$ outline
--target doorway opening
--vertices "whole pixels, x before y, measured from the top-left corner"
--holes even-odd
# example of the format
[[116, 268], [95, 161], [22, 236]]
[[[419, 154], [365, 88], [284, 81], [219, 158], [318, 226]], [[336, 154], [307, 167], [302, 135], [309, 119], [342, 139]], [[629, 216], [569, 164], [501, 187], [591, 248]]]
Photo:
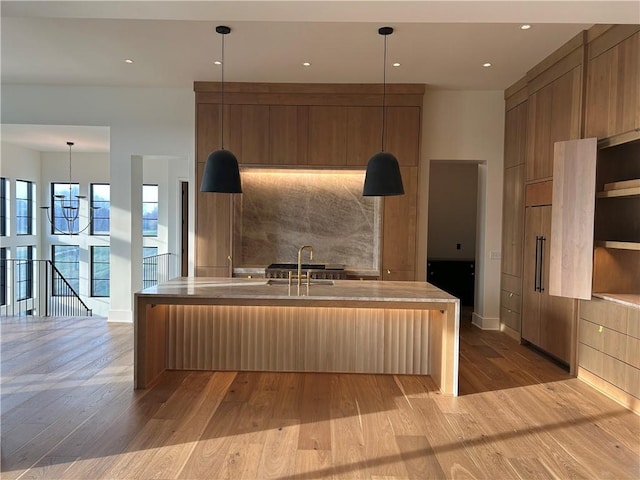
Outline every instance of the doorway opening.
[[479, 162], [471, 161], [431, 161], [430, 165], [429, 182], [429, 203], [427, 253], [427, 281], [461, 299], [462, 311], [470, 315], [475, 305], [476, 283], [476, 254], [478, 218], [478, 200]]

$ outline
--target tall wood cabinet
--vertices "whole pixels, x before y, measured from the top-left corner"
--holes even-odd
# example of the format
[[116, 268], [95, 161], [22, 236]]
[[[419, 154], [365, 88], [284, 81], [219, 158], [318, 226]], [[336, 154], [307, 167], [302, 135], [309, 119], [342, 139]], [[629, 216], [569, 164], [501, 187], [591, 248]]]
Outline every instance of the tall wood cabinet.
[[[382, 119], [382, 85], [278, 84], [250, 84], [232, 83], [225, 86], [224, 120], [225, 124], [224, 145], [235, 154], [242, 166], [280, 166], [308, 168], [365, 168], [368, 159], [381, 149]], [[401, 166], [406, 195], [384, 199], [380, 277], [392, 280], [414, 280], [416, 272], [417, 215], [421, 119], [424, 85], [389, 85], [387, 89], [386, 150], [395, 153]], [[196, 276], [230, 276], [233, 272], [233, 231], [232, 196], [226, 194], [200, 193], [198, 187], [196, 197], [196, 249], [195, 254]], [[196, 179], [199, 187], [208, 153], [220, 147], [220, 87], [218, 83], [196, 82]]]
[[[525, 221], [522, 281], [521, 337], [570, 364], [577, 376], [633, 409], [640, 412], [640, 342], [640, 172], [640, 25], [597, 25], [577, 36], [529, 71], [525, 80], [529, 93], [526, 132]], [[506, 173], [510, 166], [507, 130], [505, 141], [505, 201], [513, 196], [513, 176]], [[505, 206], [504, 240], [510, 238], [513, 227]], [[506, 125], [515, 125], [513, 105], [507, 100]], [[510, 299], [502, 289], [503, 314]], [[503, 286], [505, 279], [510, 261], [503, 261]], [[504, 314], [500, 320], [508, 327], [510, 319]], [[522, 80], [504, 94], [522, 87]]]
[[551, 205], [527, 207], [525, 215], [523, 287], [522, 334], [523, 339], [543, 349], [558, 359], [568, 364], [570, 361], [573, 318], [575, 305], [573, 300], [561, 297], [549, 295], [550, 247], [552, 241], [551, 230]]

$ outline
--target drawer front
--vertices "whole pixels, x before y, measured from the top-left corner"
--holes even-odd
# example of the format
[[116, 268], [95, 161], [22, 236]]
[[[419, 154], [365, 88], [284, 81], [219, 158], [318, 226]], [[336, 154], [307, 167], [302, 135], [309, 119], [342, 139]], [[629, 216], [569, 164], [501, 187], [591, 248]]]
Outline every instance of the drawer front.
[[504, 308], [501, 308], [501, 312], [500, 319], [503, 324], [518, 332], [522, 331], [521, 330], [521, 318], [520, 313]]
[[522, 291], [522, 278], [507, 274], [503, 273], [501, 279], [501, 289], [512, 292], [516, 294], [520, 295]]
[[519, 313], [521, 312], [521, 296], [515, 293], [503, 290], [501, 292], [501, 307], [514, 312]]

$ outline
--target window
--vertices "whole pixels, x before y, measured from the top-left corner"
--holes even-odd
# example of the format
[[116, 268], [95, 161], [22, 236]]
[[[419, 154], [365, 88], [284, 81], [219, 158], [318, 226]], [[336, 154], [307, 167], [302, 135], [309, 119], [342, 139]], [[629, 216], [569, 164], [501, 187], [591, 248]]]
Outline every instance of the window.
[[154, 285], [158, 284], [158, 270], [157, 261], [158, 247], [143, 247], [143, 288], [147, 288]]
[[8, 180], [4, 177], [0, 177], [0, 236], [6, 236], [8, 231], [7, 227], [8, 211]]
[[34, 190], [34, 186], [33, 182], [18, 180], [16, 182], [16, 205], [15, 203], [16, 212], [15, 216], [16, 220], [16, 235], [33, 235], [33, 212]]
[[[75, 245], [52, 245], [52, 252], [53, 264], [74, 290], [79, 294], [79, 246]], [[64, 289], [54, 277], [53, 286], [53, 296], [63, 294]]]
[[91, 235], [109, 235], [110, 231], [110, 184], [91, 184], [90, 189], [90, 195], [91, 207], [93, 210], [93, 218], [90, 231]]
[[16, 248], [16, 259], [21, 261], [15, 262], [14, 270], [14, 274], [16, 289], [16, 301], [20, 301], [32, 298], [33, 292], [33, 261], [33, 246], [21, 246]]
[[[79, 183], [52, 183], [51, 199], [52, 211], [52, 221], [51, 234], [58, 234], [70, 231], [77, 232], [79, 228], [78, 212], [79, 204], [77, 197], [79, 194]], [[68, 218], [73, 219], [68, 221], [65, 217], [65, 212]], [[69, 208], [63, 208], [64, 205]]]
[[158, 237], [158, 185], [143, 185], [143, 190], [142, 194], [143, 199], [142, 212], [142, 224], [143, 236], [148, 237]]
[[91, 246], [91, 297], [110, 297], [110, 292], [109, 282], [110, 280], [110, 246]]
[[7, 248], [3, 247], [0, 250], [0, 305], [6, 305], [7, 303]]

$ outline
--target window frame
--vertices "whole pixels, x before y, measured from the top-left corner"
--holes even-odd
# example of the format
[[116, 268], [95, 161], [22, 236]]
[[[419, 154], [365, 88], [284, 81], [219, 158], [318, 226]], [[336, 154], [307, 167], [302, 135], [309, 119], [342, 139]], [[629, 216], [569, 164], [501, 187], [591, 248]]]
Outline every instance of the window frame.
[[9, 182], [8, 178], [4, 177], [0, 177], [0, 236], [4, 237], [8, 235], [9, 231], [8, 224], [8, 215], [9, 209], [8, 204], [10, 195], [9, 188]]
[[[94, 183], [91, 183], [89, 188], [90, 192], [90, 202], [89, 209], [93, 212], [90, 216], [91, 220], [90, 231], [90, 235], [95, 236], [109, 236], [110, 234], [110, 183], [105, 183], [98, 182]], [[106, 201], [102, 200], [94, 200], [94, 186], [109, 186], [109, 200]], [[95, 224], [97, 219], [106, 219], [109, 227], [106, 232], [102, 231], [96, 233]], [[96, 206], [96, 203], [105, 204], [109, 205], [107, 208], [108, 214], [105, 218], [105, 216], [95, 215], [106, 207], [99, 208], [93, 211], [93, 207]]]
[[[22, 245], [15, 247], [15, 256], [16, 260], [13, 272], [15, 288], [15, 301], [18, 302], [25, 301], [33, 298], [33, 281], [34, 277], [33, 272], [33, 253], [34, 247], [31, 245]], [[20, 272], [21, 266], [20, 261], [23, 261], [27, 263], [25, 279], [22, 279], [22, 275], [17, 273]], [[27, 253], [26, 258], [21, 258], [20, 251], [19, 249], [25, 248]], [[25, 293], [23, 297], [21, 293], [22, 291], [21, 285], [26, 283]]]
[[[70, 185], [77, 185], [77, 195], [80, 195], [80, 184], [77, 182], [52, 182], [51, 185], [50, 197], [51, 213], [51, 235], [62, 235], [68, 230], [68, 226], [66, 224], [64, 229], [58, 229], [55, 227], [57, 218], [56, 211], [56, 206], [55, 187], [58, 185], [64, 185], [68, 188], [65, 189], [68, 191]], [[79, 221], [80, 216], [78, 214], [78, 218], [74, 221], [73, 226], [73, 231], [78, 231], [80, 225]], [[79, 199], [75, 199], [78, 203], [78, 208], [80, 208], [80, 203]]]
[[8, 278], [7, 275], [7, 269], [8, 247], [0, 247], [0, 306], [4, 306], [7, 305], [8, 294], [7, 283]]
[[[15, 189], [15, 222], [16, 236], [27, 236], [34, 235], [34, 207], [33, 209], [34, 197], [35, 183], [28, 180], [17, 179]], [[27, 190], [27, 198], [18, 197], [18, 183], [22, 183], [26, 184]], [[26, 207], [27, 215], [19, 215], [20, 210], [18, 206], [18, 202], [26, 202]], [[26, 226], [27, 226], [26, 232], [21, 232], [19, 218], [27, 218]]]
[[[76, 267], [77, 277], [64, 277], [69, 284], [75, 291], [80, 296], [80, 245], [62, 244], [51, 244], [51, 258], [52, 263], [60, 273], [64, 275], [59, 266], [60, 263], [69, 264], [75, 264]], [[78, 260], [75, 262], [56, 262], [56, 247], [63, 248], [75, 248], [77, 252], [77, 256]], [[52, 296], [65, 296], [56, 291], [56, 286], [57, 282], [53, 281], [53, 270], [52, 272], [52, 284], [51, 291]]]
[[[158, 238], [159, 216], [159, 184], [143, 184], [142, 199], [142, 233], [143, 237], [150, 238]], [[156, 201], [144, 201], [144, 187], [156, 187]], [[145, 218], [145, 206], [150, 204], [155, 204], [156, 218]], [[155, 234], [145, 234], [145, 220], [150, 221], [148, 220], [155, 221]]]
[[[101, 298], [110, 297], [110, 246], [106, 245], [92, 245], [90, 249], [90, 296], [92, 297]], [[96, 249], [107, 249], [107, 261], [96, 261], [95, 259]], [[106, 270], [107, 274], [106, 278], [96, 278], [96, 265], [107, 265]], [[96, 294], [96, 282], [107, 282], [107, 294]]]

